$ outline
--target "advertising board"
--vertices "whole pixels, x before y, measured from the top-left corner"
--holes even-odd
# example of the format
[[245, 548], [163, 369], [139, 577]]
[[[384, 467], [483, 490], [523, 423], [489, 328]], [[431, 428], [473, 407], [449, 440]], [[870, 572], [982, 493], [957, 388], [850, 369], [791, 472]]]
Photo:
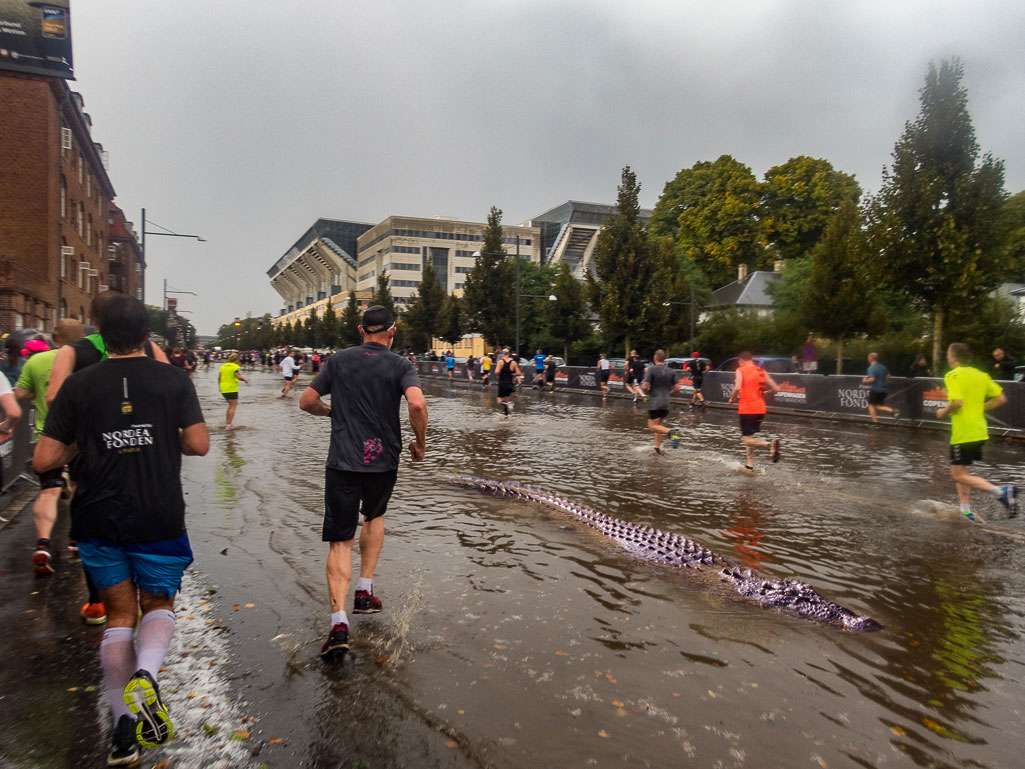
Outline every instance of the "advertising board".
[[54, 2], [38, 2], [34, 0], [0, 0], [0, 70], [4, 70], [70, 79], [74, 79], [72, 52], [69, 0], [58, 0]]

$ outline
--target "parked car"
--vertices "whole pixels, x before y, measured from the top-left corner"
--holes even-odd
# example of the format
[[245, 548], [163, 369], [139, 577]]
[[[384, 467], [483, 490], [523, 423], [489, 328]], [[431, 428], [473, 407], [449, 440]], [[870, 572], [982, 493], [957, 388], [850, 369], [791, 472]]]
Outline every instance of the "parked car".
[[[672, 357], [665, 360], [665, 365], [670, 368], [679, 370], [686, 369], [688, 363], [695, 359], [692, 357]], [[697, 359], [704, 362], [706, 372], [712, 370], [713, 368], [711, 360], [705, 357], [700, 357]]]
[[[770, 373], [797, 373], [792, 361], [789, 357], [781, 356], [754, 356], [753, 361], [760, 367]], [[735, 371], [739, 365], [740, 357], [734, 357], [727, 360], [720, 366], [718, 370], [723, 371]]]
[[1025, 366], [1016, 366], [1015, 370], [1013, 375], [1014, 381], [1025, 381]]

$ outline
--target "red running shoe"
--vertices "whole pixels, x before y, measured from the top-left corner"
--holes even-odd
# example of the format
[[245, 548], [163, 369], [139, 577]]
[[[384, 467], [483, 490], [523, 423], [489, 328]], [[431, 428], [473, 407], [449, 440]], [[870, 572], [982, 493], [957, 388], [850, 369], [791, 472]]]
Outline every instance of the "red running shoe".
[[103, 602], [88, 602], [81, 607], [80, 616], [86, 624], [93, 625], [99, 625], [103, 624], [108, 620]]
[[353, 614], [359, 614], [378, 613], [382, 611], [383, 607], [382, 601], [371, 593], [367, 591], [359, 590], [355, 592]]
[[46, 544], [40, 542], [36, 547], [32, 555], [32, 561], [35, 574], [46, 575], [53, 574], [55, 571], [51, 564], [51, 554]]
[[323, 645], [320, 654], [321, 658], [326, 660], [333, 659], [341, 659], [347, 652], [349, 648], [348, 639], [348, 626], [345, 624], [338, 624], [333, 626], [330, 632], [327, 640]]

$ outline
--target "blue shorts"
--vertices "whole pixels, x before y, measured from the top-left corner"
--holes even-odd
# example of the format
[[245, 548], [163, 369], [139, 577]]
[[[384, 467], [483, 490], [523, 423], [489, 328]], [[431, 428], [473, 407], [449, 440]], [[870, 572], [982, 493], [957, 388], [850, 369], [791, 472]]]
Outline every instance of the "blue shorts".
[[177, 539], [143, 544], [117, 545], [98, 540], [78, 541], [79, 556], [90, 577], [101, 591], [129, 579], [150, 595], [172, 597], [181, 587], [183, 571], [194, 561], [187, 533]]

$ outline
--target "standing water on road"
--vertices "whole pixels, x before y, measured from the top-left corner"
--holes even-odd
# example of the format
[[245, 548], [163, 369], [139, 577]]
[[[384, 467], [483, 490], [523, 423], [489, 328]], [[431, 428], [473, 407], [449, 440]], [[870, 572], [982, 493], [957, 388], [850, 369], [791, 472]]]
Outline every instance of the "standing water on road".
[[[208, 458], [187, 458], [183, 469], [196, 568], [228, 628], [228, 685], [240, 711], [252, 717], [248, 767], [547, 767], [629, 766], [787, 767], [1019, 767], [1025, 696], [1023, 529], [987, 497], [977, 500], [984, 524], [962, 523], [947, 466], [946, 436], [769, 417], [765, 432], [783, 440], [783, 461], [752, 477], [740, 472], [743, 454], [734, 412], [712, 410], [694, 415], [675, 407], [666, 423], [682, 428], [681, 447], [656, 457], [643, 408], [581, 395], [521, 391], [510, 419], [499, 417], [493, 392], [425, 381], [430, 413], [427, 459], [417, 466], [404, 459], [386, 520], [387, 534], [374, 585], [385, 613], [351, 618], [352, 651], [341, 666], [324, 666], [316, 656], [329, 622], [320, 526], [329, 422], [298, 411], [297, 396], [279, 400], [279, 378], [257, 371], [241, 392], [235, 431], [224, 430], [214, 371], [197, 373], [196, 382], [213, 436]], [[738, 566], [806, 582], [830, 600], [883, 623], [879, 633], [854, 634], [741, 601], [706, 575], [640, 560], [567, 515], [529, 503], [490, 497], [444, 483], [449, 473], [526, 483], [611, 515], [695, 540]], [[1021, 482], [1021, 446], [993, 441], [986, 453], [986, 476]], [[171, 713], [191, 707], [183, 690], [167, 695]]]

